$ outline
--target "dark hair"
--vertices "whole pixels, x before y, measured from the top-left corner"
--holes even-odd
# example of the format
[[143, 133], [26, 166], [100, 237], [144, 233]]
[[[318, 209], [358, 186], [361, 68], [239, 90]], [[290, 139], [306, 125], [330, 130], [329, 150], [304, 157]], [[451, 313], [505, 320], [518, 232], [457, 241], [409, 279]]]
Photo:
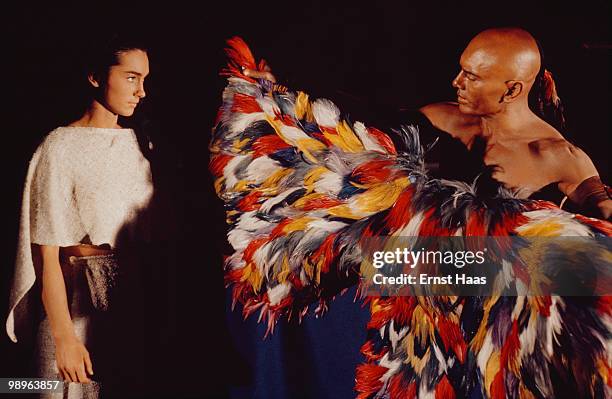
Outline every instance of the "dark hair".
[[[119, 34], [115, 33], [109, 38], [98, 41], [98, 44], [90, 44], [84, 66], [85, 76], [92, 74], [100, 81], [105, 81], [108, 76], [111, 67], [120, 64], [119, 56], [123, 53], [134, 50], [141, 50], [150, 54], [149, 48], [143, 39], [137, 36]], [[123, 120], [122, 125], [133, 129], [136, 134], [140, 149], [144, 156], [151, 161], [152, 149], [151, 131], [155, 130], [151, 121], [144, 115], [137, 115], [129, 119]], [[88, 84], [89, 96], [92, 97], [99, 95], [99, 90]]]
[[565, 119], [563, 105], [557, 93], [555, 82], [551, 73], [546, 68], [544, 53], [540, 42], [536, 40], [540, 55], [541, 63], [540, 69], [536, 77], [532, 90], [533, 98], [531, 99], [532, 105], [540, 116], [558, 130], [562, 131], [565, 127]]
[[123, 53], [133, 50], [141, 50], [145, 52], [149, 52], [148, 47], [141, 38], [133, 36], [125, 36], [118, 34], [113, 34], [110, 38], [95, 45], [88, 46], [88, 54], [84, 68], [87, 75], [92, 74], [101, 78], [107, 76], [111, 67], [119, 64], [119, 56]]

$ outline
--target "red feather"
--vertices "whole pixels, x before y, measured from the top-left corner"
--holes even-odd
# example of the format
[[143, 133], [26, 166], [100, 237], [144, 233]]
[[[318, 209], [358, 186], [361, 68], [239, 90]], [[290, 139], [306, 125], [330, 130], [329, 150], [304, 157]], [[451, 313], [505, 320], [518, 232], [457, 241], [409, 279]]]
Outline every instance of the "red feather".
[[401, 375], [397, 375], [392, 377], [389, 384], [389, 393], [390, 399], [416, 399], [417, 389], [416, 382], [412, 381], [409, 385], [405, 382]]
[[255, 251], [258, 249], [269, 240], [267, 237], [263, 237], [265, 238], [254, 239], [256, 240], [251, 241], [245, 249], [243, 253], [243, 257], [244, 261], [248, 263], [252, 262], [252, 257]]
[[387, 352], [387, 350], [385, 349], [377, 353], [374, 350], [374, 346], [372, 341], [368, 340], [362, 346], [360, 350], [361, 352], [366, 358], [368, 362], [376, 361], [382, 358]]
[[504, 373], [501, 369], [495, 376], [493, 381], [491, 384], [491, 399], [505, 399], [505, 390], [504, 377]]
[[254, 97], [240, 93], [236, 93], [233, 98], [233, 101], [231, 111], [235, 113], [242, 113], [247, 114], [251, 113], [262, 112], [261, 108]]
[[250, 211], [258, 209], [260, 205], [258, 201], [262, 194], [258, 191], [253, 191], [238, 202], [237, 207], [240, 210], [244, 212]]
[[316, 198], [308, 200], [305, 203], [300, 209], [306, 211], [318, 209], [324, 209], [339, 205], [344, 203], [344, 201], [333, 198], [325, 196], [325, 197]]
[[608, 222], [608, 221], [591, 218], [576, 214], [575, 216], [577, 220], [583, 223], [595, 228], [600, 231], [607, 236], [612, 236], [612, 223]]
[[389, 136], [383, 132], [373, 127], [368, 127], [367, 129], [370, 135], [374, 136], [379, 145], [383, 147], [389, 154], [397, 155], [397, 152], [393, 143]]
[[451, 348], [456, 355], [460, 363], [464, 363], [466, 357], [467, 345], [463, 337], [462, 331], [458, 325], [443, 317], [440, 317], [437, 324], [438, 330], [444, 344], [447, 353]]
[[336, 255], [336, 251], [334, 249], [334, 241], [338, 233], [334, 233], [326, 237], [326, 238], [317, 250], [312, 254], [312, 259], [317, 260], [322, 257], [323, 259], [323, 264], [321, 268], [321, 272], [325, 273], [329, 272], [329, 267], [333, 259]]
[[211, 172], [215, 177], [219, 177], [223, 175], [224, 168], [226, 167], [230, 160], [231, 160], [235, 157], [233, 155], [217, 154], [212, 157], [209, 164], [209, 168]]
[[352, 180], [359, 184], [369, 184], [385, 182], [391, 180], [391, 178], [396, 172], [389, 167], [395, 166], [396, 162], [391, 160], [374, 160], [363, 164], [354, 169], [351, 175], [351, 180]]
[[440, 381], [436, 386], [435, 391], [435, 399], [455, 399], [456, 397], [455, 392], [446, 375], [443, 375]]
[[520, 348], [520, 344], [518, 330], [518, 325], [517, 320], [513, 320], [512, 328], [501, 351], [500, 362], [502, 369], [506, 369], [509, 363], [514, 360], [517, 356]]
[[229, 59], [227, 67], [221, 71], [221, 76], [236, 76], [251, 82], [256, 82], [255, 80], [244, 75], [241, 68], [242, 67], [254, 70], [258, 70], [255, 60], [248, 46], [241, 37], [236, 36], [226, 41], [229, 47], [224, 50]]
[[268, 238], [270, 241], [279, 237], [283, 235], [284, 233], [283, 231], [285, 227], [289, 224], [294, 221], [294, 220], [290, 218], [286, 218], [279, 222], [277, 226], [273, 229]]
[[366, 399], [381, 389], [384, 383], [379, 379], [389, 370], [385, 367], [372, 364], [362, 364], [357, 367], [357, 372], [355, 390], [359, 393], [357, 397], [359, 399]]
[[292, 147], [277, 135], [273, 134], [269, 134], [271, 135], [266, 135], [259, 138], [253, 143], [254, 156], [257, 157], [270, 154], [283, 149]]
[[413, 189], [407, 189], [401, 193], [397, 200], [390, 210], [388, 214], [385, 216], [384, 223], [390, 230], [390, 234], [405, 226], [413, 216], [410, 207], [412, 201]]

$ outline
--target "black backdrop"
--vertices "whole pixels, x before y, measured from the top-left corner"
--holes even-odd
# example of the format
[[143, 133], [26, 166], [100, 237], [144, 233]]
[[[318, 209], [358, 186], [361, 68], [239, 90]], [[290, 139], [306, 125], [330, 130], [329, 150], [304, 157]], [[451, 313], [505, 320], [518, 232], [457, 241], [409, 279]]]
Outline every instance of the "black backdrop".
[[[114, 30], [138, 33], [146, 38], [151, 49], [151, 75], [146, 84], [147, 96], [136, 120], [146, 120], [156, 148], [154, 169], [164, 214], [158, 221], [161, 231], [151, 267], [139, 272], [140, 288], [135, 292], [142, 297], [136, 322], [142, 329], [133, 334], [141, 340], [138, 359], [123, 358], [125, 382], [134, 392], [199, 396], [223, 396], [230, 371], [239, 369], [240, 361], [233, 354], [224, 325], [224, 296], [220, 263], [225, 247], [222, 209], [213, 192], [207, 169], [207, 142], [224, 82], [217, 73], [224, 63], [223, 40], [234, 35], [243, 36], [257, 56], [266, 58], [281, 82], [314, 95], [331, 98], [356, 119], [374, 122], [387, 110], [455, 98], [450, 82], [457, 72], [459, 55], [470, 37], [487, 26], [518, 25], [530, 30], [543, 44], [547, 66], [555, 76], [568, 121], [566, 136], [585, 149], [592, 157], [604, 180], [609, 182], [610, 84], [611, 39], [609, 2], [582, 2], [571, 6], [504, 1], [485, 4], [471, 2], [408, 4], [404, 2], [371, 2], [365, 6], [352, 2], [219, 2], [212, 4], [187, 5], [172, 1], [160, 5], [104, 2], [65, 5], [28, 3], [2, 13], [3, 63], [2, 93], [4, 198], [0, 309], [5, 309], [15, 250], [22, 185], [30, 155], [46, 132], [77, 117], [78, 91], [77, 61], [83, 51]], [[0, 340], [0, 376], [29, 376], [28, 342], [14, 346], [2, 332]], [[132, 344], [117, 343], [119, 349]]]

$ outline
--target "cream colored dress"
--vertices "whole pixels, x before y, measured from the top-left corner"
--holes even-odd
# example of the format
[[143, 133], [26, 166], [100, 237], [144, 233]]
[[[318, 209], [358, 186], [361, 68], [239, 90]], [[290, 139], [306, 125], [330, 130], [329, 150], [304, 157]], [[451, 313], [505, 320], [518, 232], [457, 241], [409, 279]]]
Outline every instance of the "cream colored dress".
[[17, 326], [28, 320], [27, 306], [20, 306], [35, 283], [36, 277], [30, 244], [50, 245], [63, 247], [85, 243], [97, 245], [108, 244], [114, 249], [119, 238], [136, 234], [133, 225], [139, 214], [147, 208], [153, 193], [150, 164], [140, 151], [134, 130], [128, 129], [115, 129], [80, 127], [60, 127], [48, 134], [31, 159], [24, 187], [15, 271], [9, 301], [9, 312], [5, 329], [12, 341], [17, 342]]

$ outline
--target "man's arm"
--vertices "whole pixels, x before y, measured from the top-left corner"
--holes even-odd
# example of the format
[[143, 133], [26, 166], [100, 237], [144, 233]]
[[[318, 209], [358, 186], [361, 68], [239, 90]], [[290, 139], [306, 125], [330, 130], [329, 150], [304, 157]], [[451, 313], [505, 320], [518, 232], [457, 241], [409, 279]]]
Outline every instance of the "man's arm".
[[612, 214], [612, 199], [610, 198], [607, 186], [601, 181], [597, 170], [589, 156], [581, 149], [566, 141], [562, 141], [546, 150], [546, 157], [552, 165], [553, 169], [558, 177], [558, 188], [573, 202], [582, 210], [593, 213], [596, 216], [603, 219], [609, 219]]

